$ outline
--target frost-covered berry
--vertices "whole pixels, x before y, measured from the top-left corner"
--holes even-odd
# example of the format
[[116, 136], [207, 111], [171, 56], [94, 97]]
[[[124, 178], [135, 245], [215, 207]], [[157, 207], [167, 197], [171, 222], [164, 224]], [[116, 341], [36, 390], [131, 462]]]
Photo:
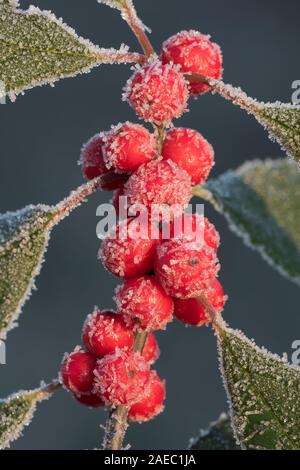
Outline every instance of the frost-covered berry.
[[[220, 241], [220, 237], [218, 232], [215, 227], [207, 218], [202, 215], [197, 213], [193, 214], [183, 213], [180, 217], [176, 218], [169, 226], [169, 238], [178, 240], [187, 241], [191, 242], [194, 241], [201, 247], [204, 241], [206, 245], [216, 251], [219, 245]], [[162, 232], [164, 236], [164, 229]]]
[[218, 279], [215, 279], [211, 285], [209, 287], [204, 293], [208, 300], [217, 311], [220, 312], [222, 311], [227, 300], [227, 296], [224, 294], [224, 290], [221, 284]]
[[153, 161], [140, 166], [136, 172], [131, 175], [124, 187], [124, 194], [128, 197], [130, 205], [143, 205], [155, 217], [155, 209], [160, 209], [163, 218], [168, 216], [172, 217], [180, 215], [188, 204], [192, 196], [191, 187], [191, 181], [189, 175], [170, 160], [166, 161]]
[[152, 230], [150, 224], [144, 223], [136, 218], [132, 218], [121, 221], [103, 241], [99, 253], [99, 257], [108, 271], [120, 278], [128, 278], [139, 275], [149, 273], [153, 267], [153, 259], [157, 243], [156, 239], [151, 238]]
[[139, 353], [132, 352], [118, 351], [113, 355], [109, 355], [98, 361], [95, 373], [95, 390], [98, 395], [104, 399], [105, 403], [115, 406], [120, 405], [130, 405], [138, 401], [142, 396], [149, 383], [150, 377], [150, 372], [149, 365]]
[[[176, 34], [163, 43], [161, 59], [164, 64], [172, 63], [179, 66], [182, 73], [189, 73], [201, 74], [211, 78], [220, 79], [223, 73], [222, 62], [222, 55], [220, 47], [215, 43], [210, 40], [210, 36], [205, 35], [197, 31], [183, 31]], [[190, 85], [191, 93], [194, 95], [202, 94], [208, 91], [210, 87], [202, 82], [197, 82]]]
[[91, 392], [85, 395], [82, 395], [78, 396], [75, 394], [74, 393], [74, 398], [80, 403], [89, 407], [96, 408], [103, 406], [104, 406], [104, 402], [102, 398], [96, 394]]
[[144, 127], [141, 125], [128, 122], [112, 127], [110, 132], [106, 133], [104, 140], [104, 158], [107, 168], [113, 168], [119, 172], [126, 172], [130, 173], [134, 171], [142, 164], [152, 160], [154, 157], [156, 152], [154, 136]]
[[151, 365], [152, 364], [158, 359], [160, 352], [159, 348], [158, 343], [155, 336], [151, 331], [147, 336], [147, 337], [142, 353], [142, 355], [146, 361], [147, 362]]
[[123, 320], [119, 315], [112, 311], [101, 311], [95, 310], [92, 314], [88, 315], [83, 328], [82, 337], [85, 348], [96, 357], [100, 358], [105, 356], [105, 355], [114, 353], [117, 348], [122, 349], [129, 349], [133, 346], [134, 339], [132, 331], [128, 328]]
[[60, 373], [61, 380], [66, 389], [79, 396], [83, 394], [87, 394], [92, 393], [94, 377], [94, 370], [96, 366], [96, 358], [90, 353], [75, 349], [75, 351], [68, 355], [63, 362]]
[[[174, 304], [175, 308], [174, 313], [177, 319], [189, 325], [202, 326], [210, 323], [210, 319], [207, 315], [206, 311], [199, 303], [196, 299], [174, 299]], [[225, 304], [227, 298], [224, 294], [223, 289], [219, 281], [215, 279], [210, 287], [205, 291], [203, 293], [207, 298], [212, 305], [217, 311], [221, 312]]]
[[130, 407], [128, 414], [129, 419], [132, 421], [141, 422], [139, 423], [148, 421], [152, 419], [162, 412], [164, 408], [165, 392], [165, 383], [158, 375], [155, 371], [151, 371], [150, 383], [148, 387], [145, 391], [144, 396], [136, 403]]
[[122, 199], [120, 199], [123, 195], [124, 197], [124, 188], [122, 185], [122, 187], [118, 189], [114, 192], [113, 197], [111, 202], [113, 205], [115, 209], [117, 216], [119, 216], [121, 208], [122, 207], [125, 209], [123, 210], [127, 210], [127, 204], [122, 204]]
[[149, 331], [165, 329], [167, 323], [171, 321], [174, 307], [172, 298], [165, 292], [155, 277], [151, 276], [141, 276], [126, 280], [123, 285], [117, 287], [115, 300], [117, 304], [118, 310], [122, 315], [125, 321], [130, 325], [134, 324], [140, 328]]
[[138, 68], [133, 75], [128, 81], [124, 92], [123, 99], [128, 101], [139, 117], [142, 119], [159, 125], [181, 116], [186, 109], [187, 102], [189, 94], [187, 85], [183, 75], [169, 65], [163, 65], [159, 62], [155, 62], [146, 65], [142, 68]]
[[109, 172], [102, 175], [101, 181], [99, 185], [99, 189], [109, 191], [117, 190], [123, 187], [129, 177], [130, 176], [126, 173], [119, 174], [114, 171], [109, 171]]
[[174, 128], [169, 130], [163, 143], [162, 150], [162, 155], [165, 160], [171, 160], [188, 173], [191, 179], [193, 185], [199, 184], [203, 184], [206, 180], [214, 164], [214, 151], [212, 147], [206, 139], [201, 134], [194, 130], [186, 128]]
[[83, 146], [81, 150], [80, 163], [82, 167], [82, 171], [84, 176], [89, 180], [109, 172], [109, 170], [106, 166], [104, 161], [103, 152], [103, 134], [96, 134]]
[[155, 273], [159, 281], [167, 293], [173, 297], [184, 298], [188, 298], [197, 297], [204, 290], [208, 288], [216, 276], [220, 266], [217, 263], [216, 252], [205, 244], [200, 249], [198, 242], [182, 240], [174, 240], [164, 241], [158, 244], [154, 264]]

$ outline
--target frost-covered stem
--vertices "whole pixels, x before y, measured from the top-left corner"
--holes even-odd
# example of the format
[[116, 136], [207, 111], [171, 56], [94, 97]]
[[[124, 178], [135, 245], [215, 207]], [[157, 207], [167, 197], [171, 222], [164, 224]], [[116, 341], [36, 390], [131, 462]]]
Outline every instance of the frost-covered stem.
[[62, 387], [62, 384], [58, 381], [60, 380], [53, 380], [52, 382], [42, 387], [37, 390], [32, 392], [36, 400], [43, 400], [49, 396], [50, 396], [56, 391]]
[[[124, 405], [120, 405], [115, 408], [111, 409], [106, 423], [105, 430], [105, 434], [103, 444], [103, 450], [121, 450], [122, 446], [128, 426], [128, 407]], [[135, 341], [132, 349], [133, 351], [142, 353], [147, 337], [147, 332], [142, 331], [137, 333], [135, 337]]]
[[98, 177], [82, 185], [78, 188], [70, 193], [70, 195], [62, 201], [56, 206], [56, 214], [50, 223], [54, 225], [67, 216], [77, 207], [82, 204], [86, 198], [95, 192], [101, 185], [102, 178]]
[[222, 322], [222, 320], [217, 310], [214, 308], [205, 295], [202, 294], [196, 298], [198, 302], [205, 310], [214, 328], [218, 331]]
[[[108, 53], [107, 58], [107, 62], [110, 63], [113, 61], [114, 64], [132, 63], [136, 63], [143, 64], [146, 60], [146, 59], [145, 55], [137, 53], [123, 52], [125, 53], [117, 51], [110, 55]], [[98, 60], [101, 64], [105, 62], [105, 57], [104, 57], [102, 52], [100, 52], [96, 54], [97, 61]]]
[[186, 74], [186, 79], [192, 83], [195, 82], [202, 82], [212, 87], [213, 91], [218, 93], [224, 98], [230, 101], [244, 109], [250, 113], [254, 113], [260, 108], [260, 103], [252, 98], [247, 96], [245, 92], [244, 92], [239, 88], [226, 84], [222, 81], [218, 80], [198, 74]]
[[137, 15], [134, 7], [131, 0], [125, 0], [125, 4], [123, 8], [123, 18], [124, 18], [135, 35], [144, 52], [147, 57], [154, 55], [155, 53], [154, 49], [148, 37], [145, 32], [144, 28], [140, 20]]

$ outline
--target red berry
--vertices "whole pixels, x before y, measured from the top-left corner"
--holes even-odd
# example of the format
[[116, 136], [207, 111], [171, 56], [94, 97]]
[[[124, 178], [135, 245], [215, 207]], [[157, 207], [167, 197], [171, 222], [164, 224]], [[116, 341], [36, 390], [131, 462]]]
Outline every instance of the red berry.
[[120, 174], [119, 174], [114, 171], [109, 171], [109, 172], [103, 175], [102, 176], [101, 181], [99, 185], [99, 189], [109, 191], [116, 190], [123, 187], [126, 182], [128, 179], [129, 175], [124, 173]]
[[89, 407], [97, 408], [105, 405], [103, 399], [96, 394], [94, 393], [90, 393], [86, 395], [79, 395], [81, 396], [74, 395], [74, 398], [80, 403], [85, 405]]
[[206, 139], [201, 134], [194, 130], [183, 128], [173, 128], [168, 132], [163, 144], [162, 151], [162, 155], [165, 160], [171, 160], [188, 173], [191, 178], [193, 185], [199, 184], [203, 184], [206, 180], [211, 170], [214, 163], [214, 152], [212, 147]]
[[61, 369], [60, 373], [61, 379], [65, 388], [77, 395], [86, 394], [90, 394], [93, 388], [94, 374], [94, 370], [96, 366], [96, 358], [88, 352], [80, 351], [82, 350], [76, 350], [67, 356], [64, 360]]
[[103, 134], [95, 134], [82, 148], [81, 153], [80, 162], [82, 166], [82, 171], [85, 177], [89, 180], [109, 172], [109, 169], [105, 165], [103, 155]]
[[114, 312], [110, 311], [99, 311], [95, 310], [92, 314], [88, 315], [83, 328], [82, 337], [85, 348], [96, 357], [100, 358], [108, 354], [111, 354], [115, 352], [117, 348], [122, 349], [129, 349], [133, 346], [134, 339], [132, 331], [126, 326], [122, 318]]
[[105, 238], [99, 251], [99, 257], [108, 271], [121, 278], [128, 278], [150, 272], [153, 267], [153, 258], [157, 244], [157, 240], [151, 238], [152, 229], [148, 223], [144, 223], [136, 218], [121, 221], [113, 231]]
[[147, 336], [147, 337], [142, 353], [142, 355], [146, 361], [147, 362], [151, 365], [152, 364], [158, 359], [160, 353], [158, 343], [155, 336], [151, 331]]
[[111, 131], [107, 133], [104, 139], [104, 159], [108, 168], [113, 168], [117, 171], [122, 172], [133, 172], [143, 163], [150, 161], [154, 158], [156, 150], [155, 147], [155, 141], [153, 135], [145, 128], [142, 125], [126, 122], [113, 127], [112, 127]]
[[[119, 216], [121, 208], [122, 208], [122, 211], [127, 211], [127, 203], [126, 199], [121, 199], [119, 198], [124, 197], [124, 186], [122, 186], [122, 187], [115, 191], [113, 196], [112, 201], [111, 201], [115, 209], [117, 216]], [[125, 201], [125, 205], [124, 203]]]
[[[174, 313], [175, 317], [187, 324], [192, 325], [201, 326], [210, 323], [210, 319], [207, 315], [205, 309], [201, 306], [197, 300], [192, 298], [190, 299], [174, 299], [174, 304], [175, 308]], [[225, 304], [226, 300], [223, 289], [219, 281], [215, 279], [209, 289], [203, 292], [204, 294], [212, 305], [217, 311], [221, 312]]]
[[148, 387], [145, 391], [144, 395], [138, 402], [131, 406], [129, 410], [128, 416], [130, 420], [138, 422], [143, 422], [148, 421], [155, 417], [163, 411], [164, 405], [163, 405], [165, 398], [165, 382], [161, 380], [157, 373], [155, 371], [151, 371], [151, 375], [150, 382]]
[[123, 99], [128, 101], [139, 117], [146, 121], [159, 125], [181, 116], [186, 109], [188, 97], [188, 87], [182, 74], [169, 65], [163, 65], [159, 62], [155, 62], [146, 65], [142, 68], [138, 68], [130, 79], [128, 80]]
[[209, 319], [204, 308], [199, 304], [197, 300], [193, 298], [186, 299], [182, 299], [176, 298], [178, 299], [174, 299], [174, 304], [175, 308], [174, 313], [177, 319], [189, 325], [201, 326], [210, 323]]
[[190, 201], [192, 195], [191, 190], [191, 182], [187, 173], [171, 161], [153, 161], [140, 166], [136, 172], [130, 177], [124, 188], [124, 194], [128, 196], [131, 205], [135, 204], [144, 206], [155, 218], [155, 213], [161, 211], [163, 218], [176, 216], [181, 214]]
[[[178, 240], [187, 241], [194, 241], [201, 247], [204, 239], [206, 245], [216, 251], [218, 247], [220, 242], [220, 238], [219, 234], [213, 224], [209, 222], [207, 218], [202, 215], [196, 213], [194, 214], [183, 213], [181, 217], [176, 218], [169, 226], [169, 238]], [[161, 233], [164, 238], [164, 226]]]
[[109, 355], [98, 361], [95, 373], [95, 390], [100, 397], [103, 397], [105, 403], [115, 406], [120, 405], [131, 405], [140, 399], [149, 383], [150, 375], [150, 371], [149, 366], [143, 357], [139, 353], [119, 351], [113, 355]]
[[122, 286], [118, 286], [116, 290], [116, 301], [118, 309], [122, 314], [125, 320], [130, 326], [133, 322], [143, 329], [148, 331], [155, 330], [164, 329], [167, 323], [171, 321], [174, 308], [172, 298], [167, 295], [157, 280], [152, 276], [142, 276], [127, 280]]
[[[182, 31], [171, 37], [163, 44], [162, 54], [161, 59], [164, 64], [173, 63], [180, 66], [181, 73], [189, 73], [201, 74], [211, 78], [220, 79], [223, 73], [222, 64], [222, 54], [219, 46], [211, 41], [209, 36], [203, 34], [197, 31]], [[210, 87], [202, 82], [197, 82], [190, 85], [191, 91], [194, 95], [202, 94], [208, 91]]]
[[204, 290], [208, 288], [215, 278], [219, 268], [215, 251], [206, 245], [199, 248], [199, 244], [195, 241], [175, 240], [169, 240], [158, 244], [154, 265], [155, 274], [167, 293], [173, 297], [186, 298], [197, 297]]
[[223, 287], [222, 286], [218, 279], [215, 279], [208, 289], [204, 292], [208, 300], [212, 305], [214, 309], [220, 312], [222, 311], [227, 300], [227, 296], [224, 293]]

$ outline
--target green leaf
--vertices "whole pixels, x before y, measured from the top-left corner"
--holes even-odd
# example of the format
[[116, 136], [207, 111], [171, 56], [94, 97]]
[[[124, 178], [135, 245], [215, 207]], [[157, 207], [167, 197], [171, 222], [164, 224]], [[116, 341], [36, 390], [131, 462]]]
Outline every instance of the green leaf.
[[300, 369], [287, 363], [282, 359], [258, 347], [240, 332], [219, 325], [217, 330], [220, 365], [231, 409], [232, 421], [236, 437], [241, 446], [246, 449], [263, 449], [294, 450], [300, 450]]
[[[246, 95], [241, 89], [214, 79], [198, 75], [199, 81], [203, 81], [212, 86], [214, 92], [218, 93], [223, 97], [231, 101], [254, 116], [266, 129], [269, 133], [271, 139], [277, 141], [288, 154], [291, 158], [295, 160], [300, 168], [300, 106], [284, 103], [277, 102], [273, 103], [268, 103], [260, 102]], [[196, 74], [194, 78], [198, 76]]]
[[256, 111], [255, 115], [259, 122], [269, 131], [271, 139], [277, 140], [290, 157], [294, 159], [300, 167], [300, 107], [295, 105], [276, 103], [272, 104], [262, 104]]
[[231, 425], [230, 418], [224, 413], [220, 415], [218, 420], [210, 424], [209, 428], [205, 430], [201, 431], [199, 437], [192, 439], [190, 444], [189, 449], [194, 450], [240, 450], [240, 447], [236, 443], [233, 433]]
[[17, 319], [24, 303], [30, 294], [33, 287], [34, 279], [39, 272], [48, 241], [50, 229], [50, 222], [56, 213], [54, 209], [47, 206], [39, 205], [37, 206], [29, 206], [21, 210], [14, 213], [6, 213], [0, 217], [0, 337], [4, 337], [6, 332], [15, 326], [14, 323]]
[[89, 41], [78, 37], [75, 31], [56, 18], [51, 12], [42, 11], [34, 6], [25, 11], [18, 9], [18, 2], [6, 0], [0, 0], [0, 79], [3, 83], [5, 91], [2, 95], [7, 94], [13, 99], [16, 94], [38, 85], [53, 83], [59, 79], [76, 75], [81, 72], [88, 72], [93, 67], [101, 63], [128, 62], [137, 62], [139, 54], [129, 54], [127, 48], [123, 47], [119, 50], [98, 48]]
[[[216, 179], [208, 181], [205, 187], [213, 196], [212, 201], [218, 210], [226, 216], [233, 231], [242, 237], [246, 244], [259, 251], [268, 262], [290, 279], [299, 284], [300, 278], [300, 174], [295, 163], [287, 160], [273, 160], [261, 161], [257, 160], [243, 165], [235, 171], [229, 171]], [[202, 187], [193, 192], [201, 196]]]
[[0, 448], [1, 450], [9, 447], [12, 442], [20, 437], [25, 426], [29, 425], [36, 410], [37, 403], [42, 401], [48, 399], [59, 386], [58, 384], [54, 383], [31, 391], [22, 391], [12, 395], [5, 399], [0, 401]]

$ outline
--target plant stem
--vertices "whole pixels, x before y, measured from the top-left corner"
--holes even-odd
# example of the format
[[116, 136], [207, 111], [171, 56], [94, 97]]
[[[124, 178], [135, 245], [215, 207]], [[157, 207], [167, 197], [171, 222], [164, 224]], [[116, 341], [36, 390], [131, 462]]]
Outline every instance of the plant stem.
[[116, 64], [136, 63], [143, 64], [146, 60], [146, 59], [145, 55], [133, 52], [127, 52], [115, 51], [111, 52], [107, 51], [109, 52], [99, 52], [95, 53], [97, 61], [101, 64], [101, 63]]
[[216, 92], [224, 98], [231, 101], [235, 104], [239, 106], [247, 111], [252, 114], [258, 111], [261, 106], [261, 104], [252, 98], [247, 96], [241, 89], [225, 83], [219, 80], [212, 78], [199, 74], [185, 74], [186, 79], [192, 83], [198, 82], [202, 82], [212, 87], [213, 91]]
[[75, 190], [70, 193], [71, 194], [55, 206], [56, 212], [55, 216], [51, 220], [51, 225], [54, 225], [66, 217], [77, 207], [82, 204], [86, 198], [92, 194], [101, 187], [102, 178], [98, 177], [80, 186]]
[[216, 331], [220, 330], [223, 323], [222, 317], [219, 313], [212, 305], [204, 294], [199, 295], [201, 296], [196, 297], [197, 302], [203, 307], [208, 315], [208, 316], [211, 321], [213, 327]]
[[[105, 434], [103, 444], [103, 450], [121, 450], [122, 446], [128, 426], [128, 407], [124, 405], [120, 405], [116, 407], [111, 409], [106, 423], [105, 430]], [[135, 337], [135, 341], [132, 349], [133, 351], [142, 353], [147, 337], [147, 332], [142, 331], [137, 333]]]
[[62, 384], [58, 381], [60, 380], [53, 380], [52, 382], [30, 393], [30, 396], [34, 396], [36, 400], [41, 401], [50, 396], [55, 392], [62, 387]]
[[212, 205], [218, 212], [220, 209], [218, 202], [213, 195], [209, 190], [202, 186], [195, 186], [192, 191], [193, 195], [202, 199], [212, 204]]
[[148, 37], [145, 32], [144, 28], [140, 20], [137, 15], [134, 7], [131, 0], [125, 0], [125, 4], [123, 10], [123, 18], [124, 18], [135, 35], [144, 52], [147, 57], [154, 55], [155, 53], [154, 49]]

